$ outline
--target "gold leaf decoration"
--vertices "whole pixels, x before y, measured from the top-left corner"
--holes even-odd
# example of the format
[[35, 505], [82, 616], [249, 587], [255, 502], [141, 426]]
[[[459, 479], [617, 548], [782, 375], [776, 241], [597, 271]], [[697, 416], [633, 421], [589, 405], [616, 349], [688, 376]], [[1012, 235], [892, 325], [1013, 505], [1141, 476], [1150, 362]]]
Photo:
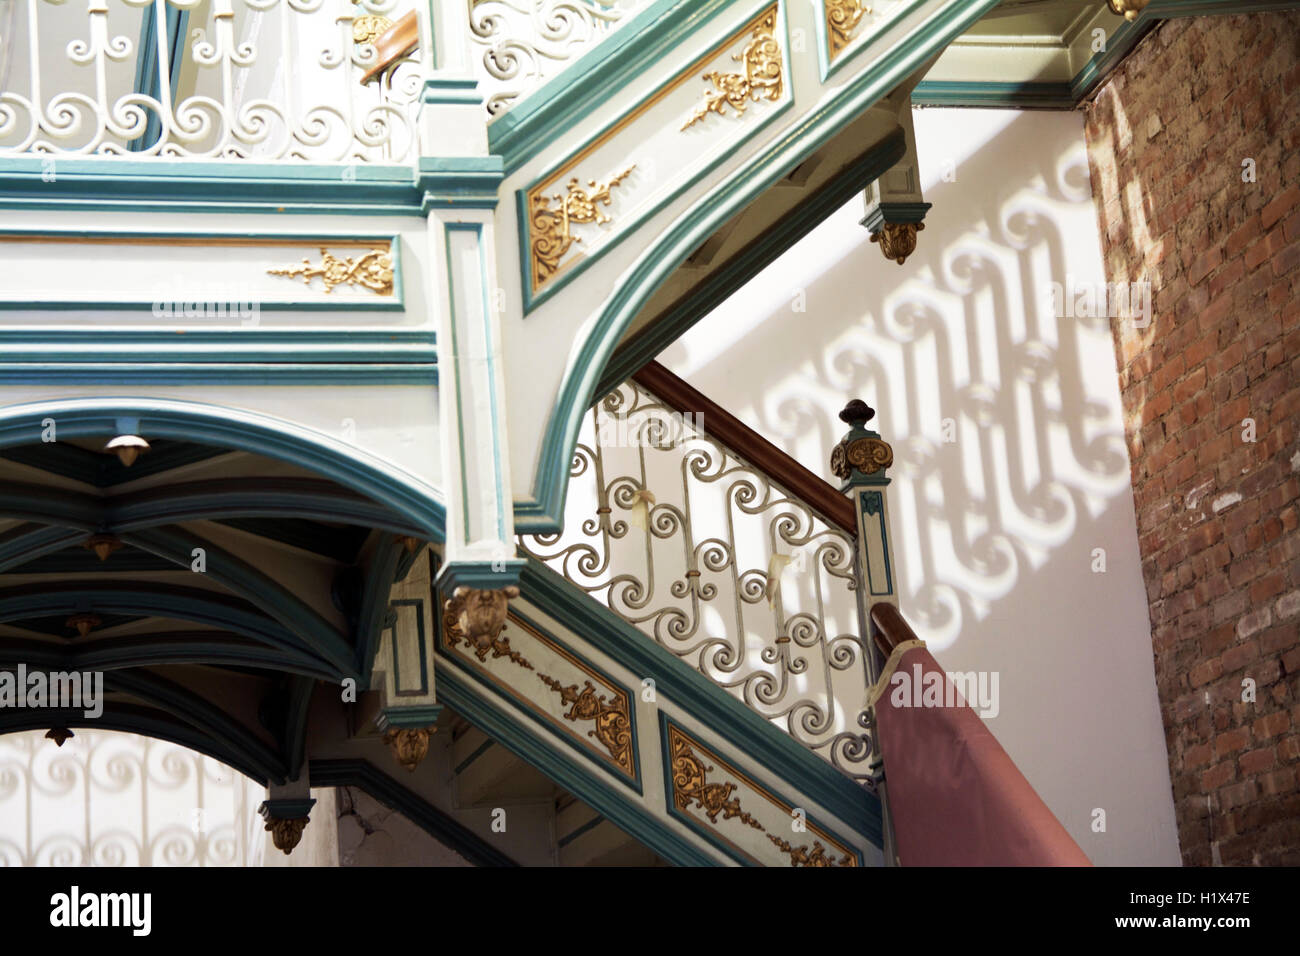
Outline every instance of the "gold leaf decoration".
[[609, 223], [612, 219], [600, 210], [599, 205], [609, 206], [612, 200], [611, 193], [635, 168], [635, 163], [605, 182], [589, 180], [587, 188], [582, 187], [579, 178], [571, 179], [565, 193], [548, 196], [538, 193], [530, 196], [530, 218], [533, 283], [535, 289], [552, 276], [559, 268], [561, 260], [582, 237], [573, 234], [572, 227], [576, 225]]
[[268, 269], [268, 274], [302, 279], [309, 286], [313, 278], [321, 278], [327, 295], [335, 286], [348, 285], [363, 287], [383, 296], [392, 295], [394, 279], [392, 252], [384, 249], [372, 249], [356, 259], [335, 257], [325, 248], [321, 248], [322, 263], [314, 266], [308, 258], [303, 258], [302, 265], [292, 268]]
[[774, 8], [759, 23], [743, 51], [731, 58], [743, 65], [743, 71], [726, 73], [713, 71], [703, 74], [703, 79], [712, 83], [715, 89], [706, 91], [703, 101], [680, 128], [684, 130], [701, 121], [711, 112], [723, 116], [729, 106], [737, 117], [745, 112], [749, 101], [779, 100], [784, 90], [782, 53], [780, 45], [774, 35], [776, 12]]
[[565, 686], [559, 681], [549, 675], [539, 674], [539, 678], [550, 688], [561, 695], [561, 700], [571, 707], [564, 717], [571, 721], [595, 721], [595, 728], [587, 733], [594, 737], [607, 749], [617, 765], [629, 774], [635, 774], [631, 728], [626, 697], [618, 694], [612, 703], [605, 695], [597, 694], [591, 681], [585, 679], [583, 691], [579, 691], [576, 684]]
[[859, 0], [825, 0], [825, 17], [830, 58], [834, 59], [852, 40], [852, 35], [864, 15], [872, 12], [871, 8], [865, 5]]
[[442, 631], [445, 647], [452, 649], [463, 643], [480, 662], [485, 662], [490, 652], [493, 659], [506, 658], [528, 670], [534, 670], [533, 665], [524, 657], [512, 648], [508, 637], [499, 629], [493, 634], [481, 634], [477, 641], [463, 630], [462, 619], [468, 597], [483, 592], [473, 592], [469, 589], [458, 588], [456, 595], [446, 601], [442, 618]]
[[756, 830], [764, 831], [763, 826], [741, 807], [739, 798], [732, 796], [738, 785], [728, 782], [710, 782], [706, 775], [715, 769], [695, 754], [689, 739], [675, 728], [670, 726], [668, 735], [670, 750], [674, 805], [680, 810], [687, 810], [694, 804], [716, 825], [719, 813], [726, 819], [737, 819]]
[[358, 45], [372, 43], [385, 32], [393, 26], [392, 21], [385, 17], [376, 15], [365, 15], [353, 19], [353, 42]]
[[813, 848], [810, 852], [807, 846], [794, 847], [788, 842], [768, 833], [768, 838], [784, 852], [790, 856], [793, 867], [817, 867], [821, 868], [840, 867], [850, 867], [856, 865], [851, 856], [846, 854], [837, 861], [827, 855], [826, 849], [820, 841], [813, 840]]

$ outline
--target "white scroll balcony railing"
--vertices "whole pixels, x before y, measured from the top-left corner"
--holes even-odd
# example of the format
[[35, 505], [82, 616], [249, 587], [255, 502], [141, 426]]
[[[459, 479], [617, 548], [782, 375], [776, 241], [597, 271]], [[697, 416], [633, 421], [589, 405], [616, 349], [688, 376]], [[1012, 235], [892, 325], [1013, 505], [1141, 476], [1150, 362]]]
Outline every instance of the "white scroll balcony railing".
[[498, 115], [595, 46], [651, 0], [468, 0], [473, 66], [490, 115]]
[[[372, 40], [405, 12], [410, 0], [0, 0], [0, 154], [110, 155], [269, 161], [409, 163], [418, 152], [415, 121], [423, 75], [422, 52], [398, 61], [365, 84], [361, 81], [378, 57]], [[427, 17], [422, 16], [420, 51], [429, 51]]]
[[[859, 613], [854, 533], [808, 504], [705, 431], [709, 424], [673, 408], [632, 380], [605, 396], [587, 416], [572, 463], [563, 533], [520, 537], [521, 550], [539, 560], [842, 771], [870, 787], [872, 758], [871, 725], [866, 707], [869, 651]], [[848, 504], [831, 487], [805, 472], [835, 503]]]

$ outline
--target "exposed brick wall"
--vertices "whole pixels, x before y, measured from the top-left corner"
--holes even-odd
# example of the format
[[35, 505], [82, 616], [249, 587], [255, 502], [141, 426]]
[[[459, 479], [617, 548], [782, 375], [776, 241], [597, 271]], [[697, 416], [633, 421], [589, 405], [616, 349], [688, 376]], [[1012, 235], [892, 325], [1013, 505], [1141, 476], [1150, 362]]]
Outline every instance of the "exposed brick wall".
[[[1300, 439], [1300, 12], [1171, 20], [1146, 37], [1087, 108], [1086, 130], [1108, 282], [1150, 280], [1155, 293], [1151, 326], [1113, 318], [1126, 420], [1143, 571], [1149, 600], [1156, 676], [1168, 746], [1182, 852], [1185, 864], [1300, 864]], [[1256, 682], [1256, 702], [1242, 702], [1244, 677]], [[1243, 160], [1254, 159], [1256, 182], [1243, 182]], [[1245, 441], [1244, 419], [1254, 419], [1257, 441]]]

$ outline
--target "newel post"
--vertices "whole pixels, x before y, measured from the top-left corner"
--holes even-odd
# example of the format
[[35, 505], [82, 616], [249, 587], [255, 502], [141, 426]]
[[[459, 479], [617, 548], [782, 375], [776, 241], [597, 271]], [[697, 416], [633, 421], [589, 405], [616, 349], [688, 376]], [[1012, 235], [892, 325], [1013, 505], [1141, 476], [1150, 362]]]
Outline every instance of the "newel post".
[[[886, 472], [893, 462], [893, 449], [878, 433], [867, 428], [867, 424], [876, 414], [864, 401], [855, 399], [849, 402], [839, 416], [851, 428], [831, 452], [831, 470], [841, 481], [841, 490], [853, 501], [858, 530], [857, 560], [860, 582], [860, 605], [864, 627], [869, 627], [871, 606], [883, 602], [897, 605], [897, 568], [893, 553], [887, 490], [890, 480]], [[879, 672], [873, 665], [870, 675], [873, 681]]]
[[[893, 462], [893, 448], [866, 425], [876, 414], [864, 401], [854, 399], [838, 415], [850, 428], [833, 450], [830, 462], [832, 471], [841, 482], [841, 489], [852, 501], [858, 529], [856, 559], [861, 634], [866, 638], [863, 650], [869, 687], [877, 682], [885, 661], [876, 648], [870, 610], [878, 603], [897, 604], [898, 581], [890, 531], [887, 487], [891, 481], [886, 472]], [[877, 792], [881, 802], [884, 858], [887, 866], [895, 864], [895, 852], [884, 770], [878, 750], [873, 758]]]

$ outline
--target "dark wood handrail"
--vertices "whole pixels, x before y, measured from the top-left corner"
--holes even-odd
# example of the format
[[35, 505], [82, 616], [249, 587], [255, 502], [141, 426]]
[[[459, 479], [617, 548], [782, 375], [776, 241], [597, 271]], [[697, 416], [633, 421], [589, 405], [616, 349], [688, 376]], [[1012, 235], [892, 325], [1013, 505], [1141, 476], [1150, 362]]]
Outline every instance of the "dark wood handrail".
[[894, 604], [880, 602], [873, 605], [870, 612], [870, 618], [873, 625], [873, 637], [878, 647], [887, 658], [900, 643], [919, 639]]
[[857, 523], [852, 502], [829, 482], [808, 469], [663, 366], [652, 361], [633, 374], [633, 380], [678, 413], [702, 416], [702, 428], [707, 434], [738, 454], [765, 475], [781, 485], [800, 501], [807, 504], [837, 528], [857, 538]]

